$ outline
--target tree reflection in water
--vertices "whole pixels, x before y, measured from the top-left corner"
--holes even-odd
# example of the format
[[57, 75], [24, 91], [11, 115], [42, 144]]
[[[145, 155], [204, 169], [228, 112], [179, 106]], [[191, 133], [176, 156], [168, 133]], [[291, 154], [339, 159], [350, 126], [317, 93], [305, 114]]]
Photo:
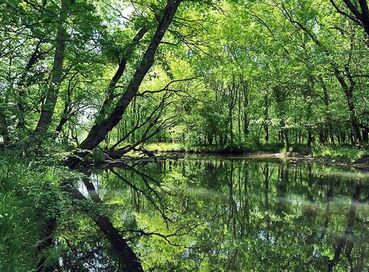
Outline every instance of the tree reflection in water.
[[[82, 181], [88, 192], [88, 203], [77, 203], [76, 213], [59, 228], [59, 245], [65, 251], [60, 271], [112, 271], [125, 269], [118, 257], [116, 246], [107, 233], [102, 234], [99, 220], [110, 223], [142, 264], [144, 271], [348, 271], [364, 271], [369, 269], [368, 229], [369, 209], [367, 202], [369, 195], [369, 185], [365, 174], [346, 169], [342, 170], [324, 166], [222, 158], [207, 159], [187, 158], [187, 159], [152, 162], [133, 166], [126, 165], [94, 170], [88, 174], [90, 178]], [[86, 217], [80, 207], [95, 211], [95, 217]]]

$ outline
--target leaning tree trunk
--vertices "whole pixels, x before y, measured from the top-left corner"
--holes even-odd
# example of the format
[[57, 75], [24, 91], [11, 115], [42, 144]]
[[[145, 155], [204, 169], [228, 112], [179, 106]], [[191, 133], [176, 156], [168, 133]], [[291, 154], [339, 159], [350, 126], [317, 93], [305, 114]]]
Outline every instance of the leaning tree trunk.
[[67, 17], [70, 0], [61, 0], [61, 8], [59, 18], [58, 26], [55, 43], [55, 50], [54, 61], [52, 71], [51, 79], [49, 83], [44, 104], [42, 105], [40, 117], [37, 126], [35, 130], [35, 135], [41, 135], [46, 133], [51, 123], [55, 108], [58, 96], [60, 84], [62, 80], [62, 73], [65, 55], [65, 49], [67, 34], [65, 26], [65, 21]]
[[127, 63], [129, 59], [137, 45], [146, 33], [147, 33], [148, 29], [147, 27], [142, 27], [133, 39], [131, 43], [127, 46], [124, 48], [124, 52], [122, 57], [119, 63], [118, 68], [116, 72], [110, 82], [108, 87], [106, 91], [106, 97], [104, 101], [99, 114], [101, 118], [105, 118], [113, 101], [114, 97], [114, 91], [118, 83], [125, 71]]
[[135, 97], [144, 78], [154, 63], [154, 57], [164, 35], [171, 23], [181, 0], [168, 0], [161, 19], [159, 23], [156, 31], [140, 63], [124, 94], [120, 98], [110, 115], [105, 118], [98, 116], [95, 123], [86, 138], [78, 148], [82, 150], [91, 150], [98, 146], [105, 138], [108, 133], [118, 124], [131, 101]]

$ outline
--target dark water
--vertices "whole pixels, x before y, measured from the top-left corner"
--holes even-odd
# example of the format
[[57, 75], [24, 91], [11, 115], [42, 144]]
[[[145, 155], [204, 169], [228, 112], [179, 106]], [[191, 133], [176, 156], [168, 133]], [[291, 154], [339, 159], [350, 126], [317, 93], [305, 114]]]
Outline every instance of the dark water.
[[[116, 168], [96, 171], [92, 176], [97, 193], [104, 203], [104, 211], [119, 229], [141, 259], [145, 270], [150, 271], [369, 271], [369, 179], [367, 174], [351, 170], [314, 165], [279, 163], [274, 162], [224, 158], [204, 159], [189, 158], [184, 160], [149, 163], [131, 168]], [[115, 271], [114, 253], [109, 254], [109, 246], [104, 237], [89, 220], [81, 215], [74, 256], [85, 256], [84, 267], [91, 271]], [[75, 266], [72, 256], [66, 256], [65, 265]], [[87, 189], [82, 185], [81, 190], [87, 195]], [[68, 234], [68, 227], [63, 230]]]

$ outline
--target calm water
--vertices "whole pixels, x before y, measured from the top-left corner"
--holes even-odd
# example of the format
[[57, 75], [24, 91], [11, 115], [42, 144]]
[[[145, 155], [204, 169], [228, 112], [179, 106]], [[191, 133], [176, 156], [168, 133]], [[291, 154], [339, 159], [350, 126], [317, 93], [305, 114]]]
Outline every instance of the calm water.
[[[369, 271], [369, 179], [367, 174], [352, 170], [303, 164], [294, 164], [238, 159], [215, 158], [211, 159], [188, 158], [175, 161], [164, 161], [127, 168], [116, 168], [96, 171], [92, 176], [96, 191], [105, 204], [105, 211], [130, 242], [133, 249], [140, 257], [146, 271]], [[90, 221], [81, 216], [74, 256], [85, 256], [85, 268], [91, 271], [114, 271], [114, 256], [104, 249], [109, 247], [103, 236]], [[75, 265], [72, 256], [65, 256], [64, 262], [66, 267]], [[87, 195], [87, 189], [81, 185], [81, 190]], [[68, 234], [68, 227], [63, 230]]]

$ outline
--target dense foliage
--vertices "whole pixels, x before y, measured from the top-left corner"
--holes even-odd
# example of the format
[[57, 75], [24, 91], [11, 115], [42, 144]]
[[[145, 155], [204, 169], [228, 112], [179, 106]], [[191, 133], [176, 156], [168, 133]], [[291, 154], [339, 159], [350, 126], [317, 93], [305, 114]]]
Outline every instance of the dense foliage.
[[[125, 227], [107, 207], [104, 197], [99, 193], [90, 168], [80, 168], [96, 161], [103, 162], [124, 158], [124, 167], [132, 167], [132, 155], [153, 156], [149, 145], [164, 142], [210, 150], [238, 151], [267, 149], [271, 150], [304, 151], [320, 156], [340, 157], [343, 150], [351, 160], [366, 155], [369, 138], [368, 88], [369, 84], [369, 12], [367, 0], [259, 0], [129, 0], [2, 0], [0, 6], [0, 231], [4, 234], [0, 244], [0, 270], [30, 271], [53, 271], [64, 268], [79, 271], [86, 269], [86, 262], [76, 260], [91, 259], [96, 269], [142, 271], [144, 265], [151, 269], [175, 269], [157, 261], [160, 253], [144, 252], [122, 231]], [[162, 202], [149, 185], [142, 190], [131, 183], [133, 188], [150, 199], [151, 204], [157, 209]], [[149, 221], [150, 217], [138, 219], [143, 223]], [[68, 218], [68, 213], [75, 213], [75, 218]], [[105, 238], [94, 244], [103, 233]], [[145, 262], [144, 255], [153, 262]], [[208, 259], [209, 268], [214, 260]], [[223, 267], [236, 270], [240, 267]], [[151, 177], [145, 176], [144, 183]]]
[[[104, 141], [100, 146], [115, 150], [118, 156], [149, 141], [176, 141], [190, 144], [248, 145], [273, 143], [288, 148], [292, 145], [337, 144], [365, 145], [368, 140], [367, 88], [368, 84], [367, 37], [364, 26], [353, 19], [345, 5], [327, 1], [225, 1], [209, 2], [183, 1], [172, 22], [167, 25], [165, 37], [158, 40], [154, 33], [165, 1], [110, 2], [65, 0], [59, 5], [51, 1], [4, 1], [1, 5], [2, 51], [0, 60], [1, 74], [1, 136], [6, 144], [21, 143], [40, 135], [75, 148], [92, 149]], [[154, 52], [147, 45], [156, 41]], [[168, 1], [169, 5], [180, 5], [175, 1]]]

